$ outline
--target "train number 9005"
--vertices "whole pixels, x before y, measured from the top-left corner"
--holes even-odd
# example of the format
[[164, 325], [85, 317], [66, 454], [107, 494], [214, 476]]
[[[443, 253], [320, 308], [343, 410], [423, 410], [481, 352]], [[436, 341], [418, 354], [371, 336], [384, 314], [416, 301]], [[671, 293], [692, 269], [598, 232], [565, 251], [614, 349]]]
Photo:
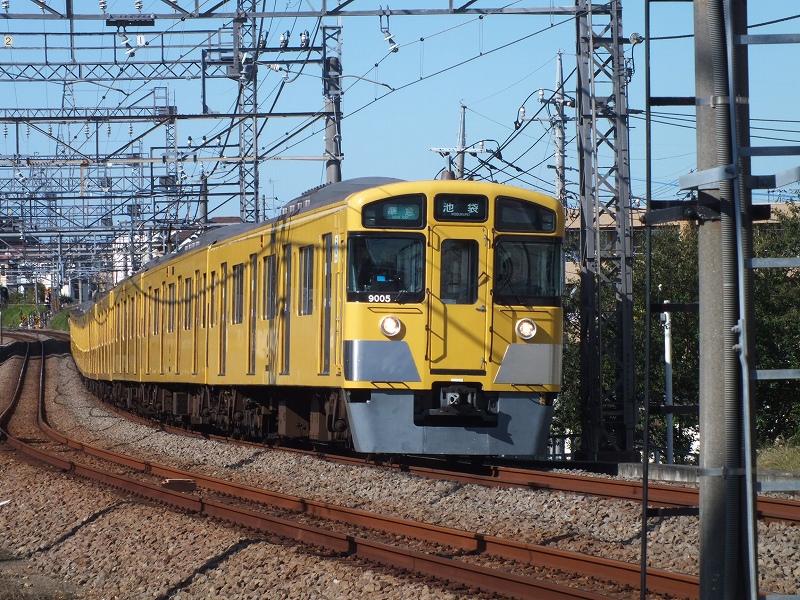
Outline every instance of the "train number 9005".
[[391, 296], [388, 294], [371, 294], [367, 297], [369, 302], [391, 302]]

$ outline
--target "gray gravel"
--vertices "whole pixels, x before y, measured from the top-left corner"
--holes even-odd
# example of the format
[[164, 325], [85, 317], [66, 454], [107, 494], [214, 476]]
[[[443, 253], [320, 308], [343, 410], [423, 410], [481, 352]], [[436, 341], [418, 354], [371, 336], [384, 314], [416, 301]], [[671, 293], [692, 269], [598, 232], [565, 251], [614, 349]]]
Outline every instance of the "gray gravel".
[[[359, 598], [401, 598], [448, 597], [442, 589], [426, 590], [423, 584], [407, 582], [294, 549], [250, 541], [235, 530], [161, 509], [142, 506], [121, 510], [116, 497], [86, 484], [82, 500], [70, 501], [78, 512], [60, 513], [59, 498], [72, 498], [76, 491], [58, 491], [50, 473], [39, 476], [5, 460], [0, 477], [0, 501], [10, 497], [13, 502], [0, 508], [0, 531], [15, 531], [13, 541], [5, 535], [0, 547], [16, 555], [31, 553], [42, 573], [99, 590], [83, 597], [155, 598], [177, 589], [174, 598], [204, 598], [214, 594], [229, 598]], [[559, 492], [490, 488], [434, 480], [378, 469], [337, 465], [278, 451], [235, 446], [166, 434], [118, 418], [83, 390], [70, 357], [51, 358], [47, 368], [60, 377], [47, 394], [49, 419], [56, 428], [87, 443], [138, 454], [144, 458], [312, 499], [513, 539], [634, 562], [640, 559], [640, 505], [632, 502], [606, 500]], [[799, 528], [779, 524], [759, 525], [762, 590], [788, 594], [800, 588]], [[697, 575], [698, 535], [696, 518], [651, 519], [648, 549], [650, 565]], [[78, 530], [51, 548], [41, 549], [76, 526]], [[209, 565], [195, 573], [180, 570], [185, 565]], [[35, 524], [46, 513], [47, 526]], [[84, 520], [101, 512], [90, 524]], [[259, 577], [269, 583], [257, 587]], [[464, 598], [463, 591], [450, 597]]]

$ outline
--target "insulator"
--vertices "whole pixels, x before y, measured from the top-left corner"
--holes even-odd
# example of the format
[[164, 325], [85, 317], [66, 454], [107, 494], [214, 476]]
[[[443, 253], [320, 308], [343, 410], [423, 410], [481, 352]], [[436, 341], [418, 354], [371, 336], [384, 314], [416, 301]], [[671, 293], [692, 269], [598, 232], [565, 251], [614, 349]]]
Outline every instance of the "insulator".
[[26, 128], [26, 137], [30, 138], [30, 125], [27, 125]]
[[111, 135], [111, 126], [109, 122], [107, 125], [107, 136], [110, 137]]
[[4, 137], [7, 138], [8, 136], [8, 125], [6, 124], [4, 124], [3, 131]]
[[130, 125], [129, 123], [128, 133], [129, 131], [129, 136], [131, 136], [132, 138], [133, 132], [133, 127], [132, 122]]
[[143, 3], [142, 0], [136, 0], [135, 3], [135, 8], [140, 12], [141, 12], [143, 7]]
[[10, 1], [8, 0], [2, 0], [2, 8], [7, 12], [9, 11], [10, 5]]
[[99, 4], [100, 10], [104, 13], [106, 12], [107, 6], [107, 1], [105, 0], [99, 0]]
[[90, 135], [89, 125], [90, 124], [86, 123], [84, 129], [85, 134], [88, 139]]
[[52, 135], [52, 125], [50, 124], [48, 124], [48, 134], [51, 135]]

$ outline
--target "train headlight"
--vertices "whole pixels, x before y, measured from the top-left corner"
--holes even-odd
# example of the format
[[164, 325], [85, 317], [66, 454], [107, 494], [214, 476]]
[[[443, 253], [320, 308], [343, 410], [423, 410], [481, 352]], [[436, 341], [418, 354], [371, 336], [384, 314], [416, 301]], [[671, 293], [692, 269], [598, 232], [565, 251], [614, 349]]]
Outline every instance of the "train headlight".
[[393, 315], [389, 315], [382, 318], [380, 322], [380, 329], [382, 333], [388, 337], [393, 337], [400, 333], [402, 326], [401, 320]]
[[517, 321], [515, 329], [520, 338], [527, 340], [532, 339], [535, 335], [537, 331], [537, 326], [530, 318], [524, 318]]

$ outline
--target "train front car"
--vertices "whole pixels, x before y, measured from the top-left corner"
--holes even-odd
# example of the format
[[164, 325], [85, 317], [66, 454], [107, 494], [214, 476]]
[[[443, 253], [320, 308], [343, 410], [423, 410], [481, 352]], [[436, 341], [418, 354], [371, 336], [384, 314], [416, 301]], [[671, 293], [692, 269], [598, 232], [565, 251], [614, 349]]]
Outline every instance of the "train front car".
[[564, 216], [557, 200], [528, 190], [496, 184], [462, 181], [398, 182], [357, 193], [348, 199], [346, 253], [346, 295], [343, 318], [343, 363], [349, 425], [355, 450], [362, 452], [481, 455], [535, 455], [544, 453], [553, 412], [552, 401], [560, 389], [563, 330], [562, 295]]

